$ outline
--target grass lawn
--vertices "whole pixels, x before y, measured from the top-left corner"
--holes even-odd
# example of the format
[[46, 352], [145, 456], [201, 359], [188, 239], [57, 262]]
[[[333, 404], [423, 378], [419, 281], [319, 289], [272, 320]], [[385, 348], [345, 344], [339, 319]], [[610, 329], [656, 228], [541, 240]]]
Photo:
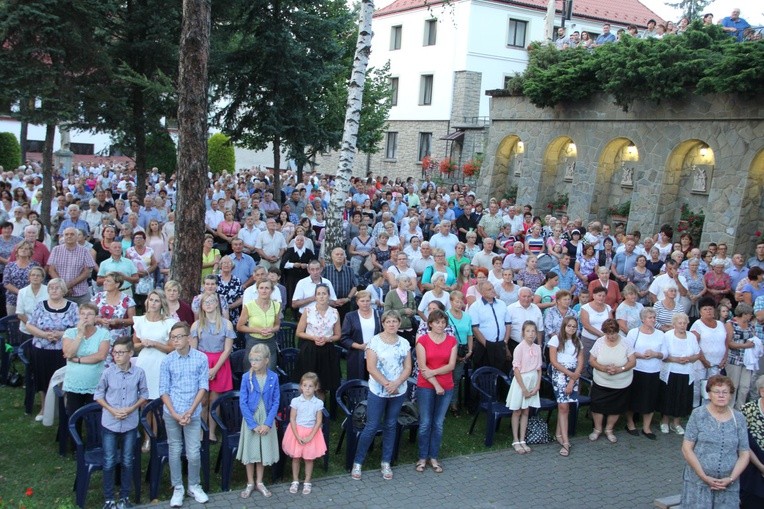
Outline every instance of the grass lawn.
[[[0, 508], [39, 508], [50, 509], [75, 507], [73, 489], [75, 464], [73, 455], [63, 458], [58, 455], [58, 445], [55, 441], [56, 427], [45, 427], [23, 412], [23, 389], [0, 386], [0, 422], [2, 426], [0, 437]], [[463, 412], [461, 417], [455, 419], [449, 414], [446, 418], [442, 452], [444, 458], [484, 451], [485, 416], [479, 418], [473, 435], [466, 434], [473, 416]], [[315, 478], [344, 473], [344, 449], [337, 455], [335, 451], [342, 420], [337, 419], [331, 422], [331, 437], [328, 445], [330, 458], [329, 471], [325, 473], [320, 462], [316, 461]], [[102, 507], [100, 472], [92, 477], [86, 504], [88, 508]], [[511, 429], [509, 419], [505, 419], [495, 437], [494, 449], [508, 448], [511, 444]], [[417, 458], [416, 443], [409, 443], [407, 435], [402, 438], [399, 464], [414, 463]], [[233, 490], [242, 489], [247, 482], [243, 465], [235, 461], [231, 486]], [[171, 493], [169, 482], [169, 469], [165, 468], [159, 500], [169, 500]], [[578, 434], [590, 433], [592, 426], [583, 411], [579, 418]], [[367, 460], [367, 465], [379, 464], [380, 444], [378, 439]], [[210, 473], [210, 493], [220, 491], [220, 474]], [[211, 463], [213, 470], [217, 454], [217, 447], [213, 446], [211, 453]], [[148, 484], [143, 482], [142, 502], [147, 502]], [[286, 480], [291, 480], [290, 467], [288, 463], [285, 467]], [[148, 455], [143, 454], [143, 472], [147, 468]], [[550, 434], [554, 431], [556, 412], [550, 423]], [[266, 472], [266, 484], [270, 484], [270, 473]]]

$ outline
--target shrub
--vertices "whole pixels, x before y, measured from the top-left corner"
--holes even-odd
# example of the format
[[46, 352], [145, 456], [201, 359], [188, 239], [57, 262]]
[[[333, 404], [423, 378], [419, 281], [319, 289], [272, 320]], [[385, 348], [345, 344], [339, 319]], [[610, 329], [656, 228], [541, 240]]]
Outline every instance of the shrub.
[[157, 167], [162, 173], [169, 176], [176, 171], [177, 165], [177, 148], [170, 136], [165, 130], [160, 132], [149, 134], [146, 139], [147, 161], [147, 168]]
[[233, 173], [235, 170], [235, 151], [229, 137], [221, 133], [216, 133], [209, 138], [208, 145], [208, 165], [213, 173], [218, 173], [225, 171]]
[[0, 165], [7, 171], [16, 169], [21, 163], [21, 150], [20, 145], [15, 135], [9, 132], [2, 132], [0, 135]]

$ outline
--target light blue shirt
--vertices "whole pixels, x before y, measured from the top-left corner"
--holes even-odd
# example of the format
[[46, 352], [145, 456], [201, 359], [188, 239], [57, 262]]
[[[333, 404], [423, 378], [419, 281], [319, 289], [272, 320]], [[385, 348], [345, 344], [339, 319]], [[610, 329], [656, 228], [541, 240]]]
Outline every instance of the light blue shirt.
[[[175, 411], [181, 415], [190, 409], [197, 394], [200, 389], [209, 390], [209, 367], [206, 355], [195, 349], [189, 349], [188, 355], [183, 356], [177, 351], [173, 351], [163, 359], [160, 368], [160, 379], [159, 390], [160, 396], [167, 394], [170, 398]], [[196, 417], [200, 416], [202, 405], [198, 405], [191, 417]]]

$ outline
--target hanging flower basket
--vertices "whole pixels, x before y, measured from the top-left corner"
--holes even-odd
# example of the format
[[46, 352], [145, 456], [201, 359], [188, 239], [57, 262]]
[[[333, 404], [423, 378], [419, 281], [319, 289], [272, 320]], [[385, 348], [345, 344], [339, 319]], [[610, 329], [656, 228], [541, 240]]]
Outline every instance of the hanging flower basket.
[[463, 165], [463, 172], [464, 176], [469, 177], [478, 177], [481, 167], [476, 160], [471, 160]]
[[441, 173], [449, 175], [457, 169], [457, 165], [453, 162], [452, 162], [450, 158], [446, 158], [440, 161], [439, 166]]

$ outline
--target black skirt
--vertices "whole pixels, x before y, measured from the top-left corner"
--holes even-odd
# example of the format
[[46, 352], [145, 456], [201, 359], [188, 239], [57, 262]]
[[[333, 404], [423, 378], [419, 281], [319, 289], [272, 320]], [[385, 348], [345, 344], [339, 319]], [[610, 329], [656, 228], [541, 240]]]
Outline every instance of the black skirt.
[[647, 414], [652, 413], [659, 409], [662, 391], [662, 383], [659, 376], [660, 372], [652, 373], [645, 373], [634, 369], [632, 383], [630, 387], [630, 410], [635, 413], [642, 414]]
[[692, 411], [693, 393], [693, 385], [689, 383], [689, 374], [684, 374], [670, 373], [667, 383], [661, 382], [661, 391], [662, 395], [660, 409], [663, 414], [674, 417], [686, 417], [690, 415]]
[[338, 350], [333, 343], [328, 343], [322, 346], [317, 346], [313, 341], [301, 339], [299, 347], [300, 351], [297, 362], [297, 368], [295, 372], [295, 381], [298, 382], [302, 375], [309, 371], [318, 374], [320, 389], [327, 391], [334, 391], [339, 387], [341, 375], [340, 364], [340, 356]]
[[618, 389], [602, 387], [593, 382], [590, 395], [591, 399], [591, 411], [595, 413], [610, 415], [618, 415], [625, 412], [629, 406], [629, 399], [630, 387]]
[[33, 347], [31, 350], [30, 367], [31, 368], [36, 392], [46, 392], [51, 379], [54, 373], [66, 364], [66, 360], [64, 359], [62, 350], [50, 350]]

